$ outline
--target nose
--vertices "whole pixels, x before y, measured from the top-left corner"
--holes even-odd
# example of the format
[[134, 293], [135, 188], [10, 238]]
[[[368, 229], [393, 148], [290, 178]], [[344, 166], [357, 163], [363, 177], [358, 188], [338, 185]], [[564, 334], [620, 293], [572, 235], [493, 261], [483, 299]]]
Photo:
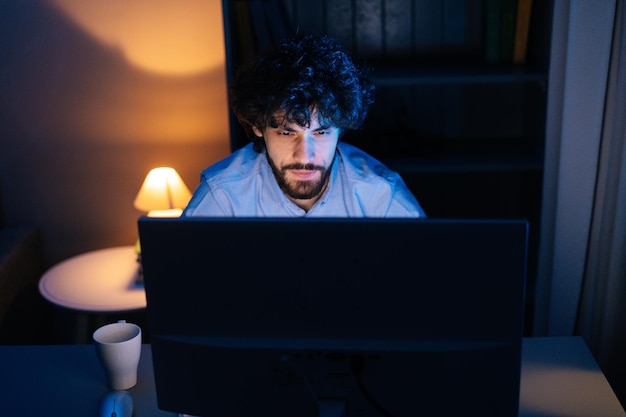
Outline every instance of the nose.
[[295, 157], [302, 160], [307, 161], [313, 160], [315, 157], [315, 140], [311, 132], [306, 132], [306, 131], [301, 134], [296, 146]]

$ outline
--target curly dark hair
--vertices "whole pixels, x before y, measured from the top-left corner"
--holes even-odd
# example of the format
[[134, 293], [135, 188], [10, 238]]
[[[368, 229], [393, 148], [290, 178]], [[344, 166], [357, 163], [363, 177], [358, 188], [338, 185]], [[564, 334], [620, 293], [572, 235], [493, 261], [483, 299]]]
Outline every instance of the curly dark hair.
[[320, 36], [299, 34], [282, 42], [277, 49], [256, 61], [239, 69], [233, 83], [230, 87], [231, 105], [234, 113], [254, 143], [255, 150], [261, 152], [264, 147], [264, 140], [253, 134], [252, 127], [263, 130], [268, 126], [276, 127], [287, 122], [309, 127], [313, 111], [317, 111], [320, 124], [339, 128], [341, 132], [361, 127], [367, 114], [370, 105], [374, 99], [374, 85], [367, 77], [365, 69], [357, 68], [352, 59], [332, 37], [325, 35]]

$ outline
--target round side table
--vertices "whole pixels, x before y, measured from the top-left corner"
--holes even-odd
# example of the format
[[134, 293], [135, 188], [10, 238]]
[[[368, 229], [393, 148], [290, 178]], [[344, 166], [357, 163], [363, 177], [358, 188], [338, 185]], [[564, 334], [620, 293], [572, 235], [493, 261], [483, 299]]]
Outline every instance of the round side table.
[[86, 341], [87, 313], [105, 314], [130, 312], [146, 309], [145, 291], [142, 283], [137, 283], [139, 267], [134, 246], [123, 246], [98, 250], [78, 255], [61, 262], [44, 273], [39, 282], [39, 290], [43, 297], [55, 305], [77, 312], [77, 326], [76, 339]]

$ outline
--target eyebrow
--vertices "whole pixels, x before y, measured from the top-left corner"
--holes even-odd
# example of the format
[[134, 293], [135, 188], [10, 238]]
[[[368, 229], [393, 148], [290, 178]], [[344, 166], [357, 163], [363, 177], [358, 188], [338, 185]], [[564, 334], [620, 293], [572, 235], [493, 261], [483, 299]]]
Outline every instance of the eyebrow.
[[[295, 132], [296, 130], [288, 125], [287, 124], [284, 124], [277, 126], [276, 129], [280, 129], [285, 130], [292, 132]], [[333, 128], [333, 126], [331, 125], [326, 125], [322, 126], [317, 127], [319, 128], [314, 129], [314, 131], [318, 131], [327, 130]], [[292, 124], [296, 124], [297, 125], [298, 124], [294, 123]]]

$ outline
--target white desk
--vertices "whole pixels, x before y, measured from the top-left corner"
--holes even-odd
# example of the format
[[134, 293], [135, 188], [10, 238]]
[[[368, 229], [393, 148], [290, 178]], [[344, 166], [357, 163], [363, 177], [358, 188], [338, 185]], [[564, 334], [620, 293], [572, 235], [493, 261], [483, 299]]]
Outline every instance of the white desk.
[[[93, 345], [59, 345], [55, 346], [0, 346], [0, 394], [1, 414], [8, 416], [57, 416], [72, 417], [97, 416], [100, 400], [107, 391], [104, 375], [97, 360]], [[604, 376], [581, 338], [569, 337], [565, 338], [532, 338], [524, 340], [522, 368], [520, 417], [626, 417], [625, 413]], [[153, 416], [175, 416], [157, 409], [150, 345], [143, 345], [139, 369], [138, 384], [129, 390], [133, 396], [135, 405], [134, 417]]]
[[41, 278], [39, 284], [39, 289], [43, 297], [56, 305], [77, 311], [101, 313], [122, 312], [144, 309], [146, 305], [146, 298], [143, 286], [135, 284], [138, 275], [139, 267], [137, 260], [137, 255], [133, 246], [124, 246], [98, 250], [82, 254], [66, 260], [49, 269]]
[[564, 337], [560, 338], [524, 338], [522, 357], [522, 370], [520, 400], [520, 417], [624, 417], [626, 414], [601, 370], [581, 337]]

